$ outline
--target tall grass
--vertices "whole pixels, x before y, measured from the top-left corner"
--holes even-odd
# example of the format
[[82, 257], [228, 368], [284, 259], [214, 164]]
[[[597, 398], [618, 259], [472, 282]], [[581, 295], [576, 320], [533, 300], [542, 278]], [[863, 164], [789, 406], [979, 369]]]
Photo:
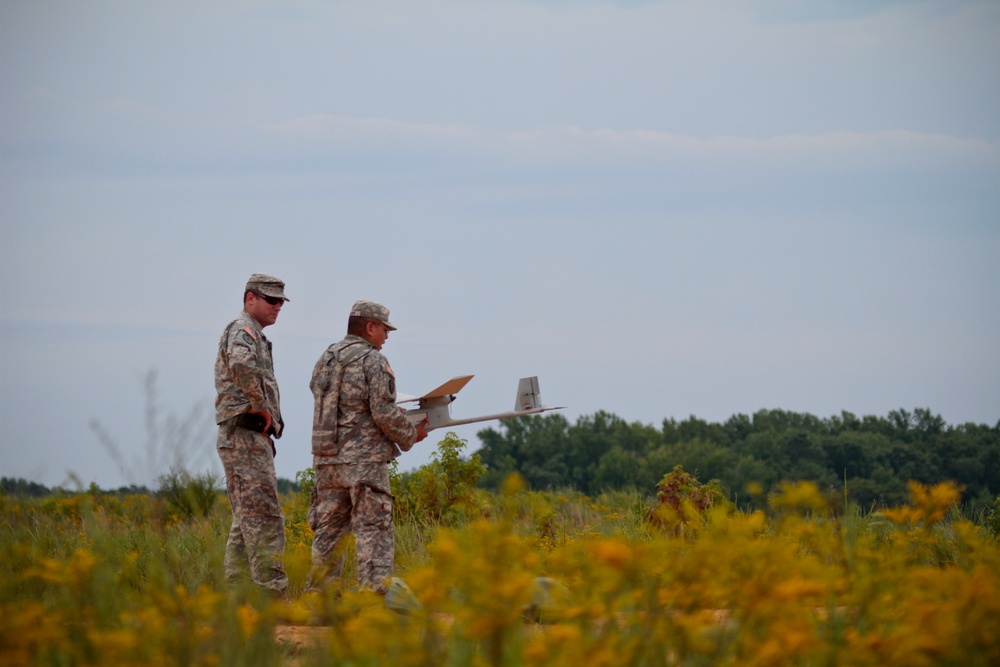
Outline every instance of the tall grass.
[[[450, 459], [451, 470], [431, 494], [437, 517], [432, 521], [397, 475], [397, 574], [407, 582], [420, 607], [404, 614], [391, 611], [374, 594], [348, 591], [339, 600], [303, 593], [311, 536], [305, 522], [307, 492], [283, 496], [286, 521], [286, 565], [292, 585], [292, 602], [271, 601], [247, 583], [230, 589], [224, 582], [222, 560], [230, 510], [223, 494], [201, 512], [172, 512], [170, 496], [65, 494], [38, 499], [0, 496], [0, 663], [7, 665], [871, 665], [1000, 665], [1000, 546], [990, 526], [971, 522], [957, 512], [958, 491], [952, 486], [912, 486], [909, 504], [880, 513], [849, 507], [834, 512], [829, 499], [808, 484], [788, 484], [769, 500], [767, 511], [745, 512], [723, 502], [699, 506], [690, 497], [667, 509], [662, 497], [623, 492], [590, 498], [574, 492], [533, 492], [513, 477], [498, 494], [486, 494], [466, 484], [457, 495], [447, 488], [463, 471]], [[310, 629], [305, 646], [281, 642], [286, 626], [307, 624], [322, 605], [326, 625]]]

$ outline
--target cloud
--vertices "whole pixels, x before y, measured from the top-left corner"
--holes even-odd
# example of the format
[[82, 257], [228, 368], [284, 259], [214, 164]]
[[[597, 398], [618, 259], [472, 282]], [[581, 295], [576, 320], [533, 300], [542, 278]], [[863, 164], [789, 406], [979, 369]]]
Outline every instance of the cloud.
[[568, 128], [508, 134], [508, 145], [535, 159], [550, 159], [565, 164], [582, 160], [585, 164], [606, 165], [608, 169], [640, 165], [652, 167], [659, 165], [718, 167], [728, 165], [739, 165], [757, 168], [762, 165], [783, 164], [790, 167], [810, 166], [815, 169], [832, 168], [841, 169], [848, 165], [867, 167], [882, 164], [912, 165], [915, 157], [924, 156], [928, 165], [945, 159], [949, 164], [970, 163], [1000, 165], [1000, 142], [906, 131], [835, 132], [812, 135], [786, 135], [760, 139], [735, 136], [704, 138], [646, 129], [623, 130]]
[[463, 128], [454, 126], [445, 126], [429, 123], [417, 123], [400, 120], [379, 118], [357, 118], [327, 114], [316, 114], [310, 116], [295, 118], [273, 124], [277, 132], [301, 139], [330, 139], [339, 140], [359, 134], [376, 137], [423, 138], [442, 140], [451, 140], [469, 135], [469, 131]]
[[[130, 98], [115, 96], [81, 107], [57, 95], [36, 89], [24, 96], [24, 115], [0, 131], [0, 142], [7, 161], [58, 158], [77, 163], [79, 169], [91, 169], [94, 165], [126, 163], [140, 175], [146, 170], [207, 170], [237, 167], [242, 170], [283, 169], [312, 171], [337, 168], [354, 158], [390, 171], [414, 165], [491, 171], [498, 168], [512, 170], [562, 169], [613, 172], [667, 169], [738, 169], [783, 168], [821, 172], [847, 169], [973, 167], [995, 169], [1000, 165], [1000, 141], [905, 130], [824, 132], [812, 135], [788, 134], [762, 138], [734, 136], [701, 137], [647, 128], [621, 129], [566, 126], [499, 132], [472, 126], [320, 113], [261, 123], [250, 118], [193, 120]], [[37, 126], [38, 118], [48, 119], [44, 127]]]

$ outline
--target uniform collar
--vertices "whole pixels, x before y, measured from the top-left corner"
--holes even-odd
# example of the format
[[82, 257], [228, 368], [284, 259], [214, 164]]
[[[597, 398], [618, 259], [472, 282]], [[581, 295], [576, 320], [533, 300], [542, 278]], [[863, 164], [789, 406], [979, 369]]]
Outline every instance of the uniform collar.
[[345, 346], [353, 344], [362, 343], [370, 347], [374, 348], [374, 346], [368, 341], [362, 337], [354, 335], [348, 334], [343, 340], [342, 342]]
[[245, 310], [243, 310], [240, 315], [240, 319], [248, 324], [254, 329], [254, 331], [265, 339], [266, 337], [259, 323], [254, 319], [252, 315]]

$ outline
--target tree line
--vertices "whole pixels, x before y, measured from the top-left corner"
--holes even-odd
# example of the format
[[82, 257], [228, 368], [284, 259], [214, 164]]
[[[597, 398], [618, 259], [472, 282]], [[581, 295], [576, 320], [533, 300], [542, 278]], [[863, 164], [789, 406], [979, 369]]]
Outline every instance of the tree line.
[[[594, 497], [604, 491], [634, 489], [652, 495], [658, 482], [678, 464], [703, 482], [718, 480], [728, 497], [742, 506], [754, 506], [753, 487], [766, 496], [780, 481], [814, 480], [821, 488], [847, 494], [848, 500], [866, 508], [898, 505], [906, 502], [908, 480], [930, 485], [952, 480], [963, 487], [963, 501], [972, 511], [991, 506], [1000, 494], [1000, 422], [993, 426], [970, 423], [952, 426], [927, 409], [897, 410], [881, 416], [858, 417], [848, 412], [827, 418], [781, 410], [760, 410], [751, 416], [738, 414], [719, 424], [692, 417], [684, 420], [665, 419], [659, 427], [626, 420], [604, 411], [581, 417], [573, 424], [560, 414], [509, 419], [476, 433], [482, 444], [476, 455], [487, 469], [478, 486], [496, 490], [511, 472], [517, 472], [535, 490], [573, 489]], [[0, 479], [0, 495], [42, 496], [56, 490], [28, 480], [4, 477]], [[298, 492], [298, 483], [279, 477], [279, 493]], [[104, 493], [152, 493], [148, 487], [133, 485]], [[90, 492], [101, 491], [92, 484]]]
[[[21, 478], [0, 477], [0, 495], [6, 494], [27, 497], [43, 497], [55, 492], [62, 492], [66, 490], [59, 487], [51, 488], [39, 483]], [[158, 480], [158, 486], [156, 490], [150, 490], [147, 486], [134, 484], [104, 491], [93, 482], [87, 490], [90, 494], [121, 495], [139, 494], [148, 495], [157, 492], [161, 492], [166, 488], [176, 485], [177, 472], [173, 472], [161, 476]], [[277, 481], [278, 492], [282, 494], [301, 491], [300, 486], [297, 482], [284, 478], [279, 477]], [[213, 477], [211, 481], [213, 486], [222, 486], [222, 480]]]
[[742, 506], [755, 504], [749, 488], [766, 495], [781, 481], [815, 481], [822, 489], [835, 490], [863, 508], [898, 505], [907, 501], [907, 481], [929, 484], [952, 480], [963, 487], [963, 501], [971, 510], [991, 506], [1000, 492], [1000, 422], [993, 426], [969, 423], [952, 427], [928, 409], [899, 410], [880, 416], [858, 417], [846, 411], [828, 418], [780, 410], [760, 410], [751, 416], [738, 414], [719, 424], [692, 417], [684, 420], [665, 419], [659, 427], [626, 421], [605, 411], [580, 417], [574, 425], [560, 414], [506, 420], [477, 434], [483, 445], [478, 453], [488, 472], [479, 480], [482, 487], [495, 490], [511, 472], [518, 472], [534, 490], [572, 488], [591, 496], [609, 490], [637, 489], [651, 494], [663, 476], [679, 464], [702, 481], [718, 480], [729, 497]]

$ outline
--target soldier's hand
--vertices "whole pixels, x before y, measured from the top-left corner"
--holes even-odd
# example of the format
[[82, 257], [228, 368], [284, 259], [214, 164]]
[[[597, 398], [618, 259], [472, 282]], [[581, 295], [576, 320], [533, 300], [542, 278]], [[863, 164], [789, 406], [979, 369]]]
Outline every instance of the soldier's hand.
[[269, 433], [271, 429], [273, 421], [271, 415], [269, 411], [263, 411], [259, 412], [255, 411], [249, 411], [250, 414], [255, 414], [260, 416], [265, 419], [264, 433]]
[[416, 442], [420, 442], [427, 437], [427, 427], [429, 420], [426, 416], [422, 421], [416, 424], [417, 434], [417, 438]]

